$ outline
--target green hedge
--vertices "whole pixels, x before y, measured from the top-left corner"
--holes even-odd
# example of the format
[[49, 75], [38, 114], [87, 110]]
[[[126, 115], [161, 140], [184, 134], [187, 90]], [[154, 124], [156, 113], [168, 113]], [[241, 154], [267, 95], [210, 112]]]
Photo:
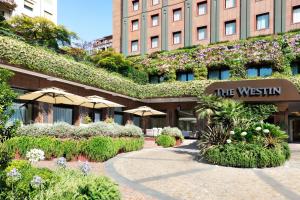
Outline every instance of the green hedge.
[[159, 135], [156, 139], [156, 143], [160, 146], [164, 147], [165, 148], [172, 147], [176, 145], [176, 141], [175, 137], [167, 135]]
[[266, 148], [261, 145], [255, 144], [244, 143], [240, 142], [242, 143], [221, 145], [213, 147], [207, 150], [204, 156], [205, 159], [210, 163], [217, 165], [232, 167], [245, 168], [259, 168], [274, 167], [283, 165], [290, 157], [290, 150], [287, 143], [278, 144], [275, 148]]
[[65, 139], [58, 139], [54, 137], [47, 136], [35, 137], [23, 136], [15, 137], [9, 140], [4, 143], [4, 149], [11, 154], [15, 154], [17, 151], [23, 159], [29, 150], [36, 148], [43, 150], [45, 154], [46, 159], [51, 159], [54, 157], [65, 157], [69, 160], [76, 158], [80, 155], [84, 155], [88, 158], [93, 161], [104, 161], [109, 159], [115, 156], [120, 152], [125, 152], [136, 151], [142, 149], [144, 142], [144, 138], [120, 138], [102, 137], [98, 136], [83, 140]]

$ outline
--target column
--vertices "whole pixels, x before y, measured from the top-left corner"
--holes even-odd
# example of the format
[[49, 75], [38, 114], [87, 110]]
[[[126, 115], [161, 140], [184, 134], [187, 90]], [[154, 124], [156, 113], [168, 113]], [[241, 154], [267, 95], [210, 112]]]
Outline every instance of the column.
[[140, 40], [141, 44], [141, 54], [143, 55], [147, 53], [147, 40], [148, 42], [147, 35], [147, 0], [143, 0], [142, 3], [142, 9], [141, 26], [141, 42]]
[[122, 45], [121, 50], [122, 48], [122, 52], [126, 57], [128, 54], [128, 0], [122, 0], [122, 31]]
[[168, 49], [168, 0], [163, 0], [162, 12], [161, 21], [161, 32], [162, 30], [161, 37], [161, 42], [162, 50], [163, 50], [167, 51]]
[[219, 0], [212, 0], [211, 3], [211, 43], [214, 43], [219, 41], [219, 28], [220, 30], [219, 23], [219, 10], [220, 12]]
[[192, 6], [192, 0], [186, 0], [185, 2], [184, 19], [184, 43], [185, 47], [191, 46], [192, 44], [192, 12], [193, 14]]
[[249, 37], [250, 35], [250, 0], [241, 0], [240, 17], [241, 15], [240, 26], [240, 37], [241, 39], [245, 39]]

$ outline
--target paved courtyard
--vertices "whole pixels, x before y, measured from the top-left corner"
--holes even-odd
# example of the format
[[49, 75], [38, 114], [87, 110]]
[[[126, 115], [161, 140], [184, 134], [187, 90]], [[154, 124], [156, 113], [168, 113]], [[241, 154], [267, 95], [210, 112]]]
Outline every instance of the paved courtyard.
[[[295, 200], [300, 200], [300, 144], [291, 144], [292, 153], [292, 158], [285, 166], [276, 168], [266, 169], [241, 169], [213, 166], [203, 162], [199, 162], [194, 159], [198, 152], [193, 141], [187, 141], [181, 147], [177, 148], [164, 149], [160, 148], [150, 148], [137, 152], [122, 154], [106, 162], [104, 168], [106, 175], [110, 176], [120, 184], [121, 188], [127, 188], [126, 190], [137, 192], [144, 195], [142, 199], [175, 200], [210, 200], [228, 199], [233, 200], [238, 199], [243, 200], [247, 199], [270, 200], [288, 199]], [[139, 199], [139, 197], [133, 198], [126, 197], [123, 199]]]

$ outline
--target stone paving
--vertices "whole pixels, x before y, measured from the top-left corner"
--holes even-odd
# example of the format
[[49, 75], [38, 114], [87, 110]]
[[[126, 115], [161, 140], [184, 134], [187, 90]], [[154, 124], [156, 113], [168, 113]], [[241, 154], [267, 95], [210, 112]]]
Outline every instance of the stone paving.
[[[285, 166], [268, 169], [243, 169], [215, 166], [210, 165], [206, 163], [196, 161], [195, 158], [198, 152], [195, 147], [195, 142], [187, 141], [188, 142], [177, 148], [164, 149], [160, 148], [151, 148], [136, 152], [126, 154], [122, 154], [106, 162], [104, 167], [106, 174], [111, 177], [120, 184], [121, 188], [125, 187], [129, 189], [146, 195], [141, 199], [174, 200], [216, 200], [222, 199], [238, 200], [253, 199], [262, 200], [279, 200], [283, 199], [300, 200], [300, 144], [291, 144], [292, 158]], [[135, 193], [131, 193], [131, 198], [125, 195], [124, 199], [139, 199], [140, 197], [134, 197]], [[123, 193], [128, 195], [128, 192]]]

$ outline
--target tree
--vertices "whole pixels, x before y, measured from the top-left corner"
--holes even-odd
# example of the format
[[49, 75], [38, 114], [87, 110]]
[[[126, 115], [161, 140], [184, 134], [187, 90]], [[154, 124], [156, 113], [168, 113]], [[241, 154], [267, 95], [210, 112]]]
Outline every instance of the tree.
[[63, 26], [54, 24], [53, 22], [45, 18], [41, 17], [33, 17], [33, 18], [26, 16], [17, 16], [7, 21], [10, 26], [10, 29], [16, 34], [22, 37], [29, 43], [37, 45], [44, 46], [51, 48], [58, 51], [59, 46], [71, 45], [71, 40], [77, 38], [77, 36], [75, 33], [68, 30]]
[[81, 48], [74, 47], [70, 47], [66, 46], [66, 47], [61, 48], [61, 51], [67, 55], [71, 56], [72, 57], [77, 61], [84, 61], [86, 59], [87, 55], [87, 54], [86, 50], [85, 50]]
[[10, 138], [14, 135], [15, 131], [19, 124], [15, 123], [9, 124], [8, 122], [9, 120], [12, 116], [14, 112], [13, 108], [12, 110], [13, 101], [16, 97], [16, 95], [7, 82], [11, 78], [13, 74], [10, 72], [4, 69], [0, 69], [0, 142], [2, 142]]

